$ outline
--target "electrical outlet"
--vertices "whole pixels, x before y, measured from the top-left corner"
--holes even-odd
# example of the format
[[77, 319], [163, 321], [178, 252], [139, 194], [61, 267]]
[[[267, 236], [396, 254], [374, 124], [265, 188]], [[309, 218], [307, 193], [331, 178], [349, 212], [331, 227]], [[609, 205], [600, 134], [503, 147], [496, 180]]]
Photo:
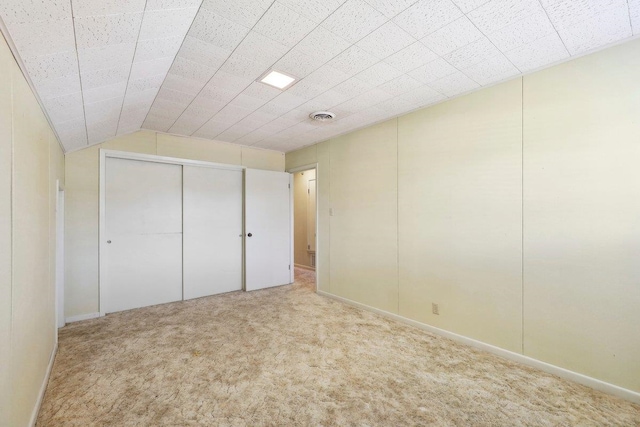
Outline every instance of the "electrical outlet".
[[432, 310], [433, 314], [438, 315], [439, 315], [439, 305], [436, 303], [432, 303]]

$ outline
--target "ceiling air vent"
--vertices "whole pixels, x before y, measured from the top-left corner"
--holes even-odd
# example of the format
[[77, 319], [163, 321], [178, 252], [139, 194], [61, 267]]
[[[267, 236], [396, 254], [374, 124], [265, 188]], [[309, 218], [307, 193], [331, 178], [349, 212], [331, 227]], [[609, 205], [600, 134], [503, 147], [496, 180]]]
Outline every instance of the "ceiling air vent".
[[325, 111], [320, 111], [310, 114], [309, 116], [311, 119], [322, 122], [326, 122], [334, 119], [335, 118], [335, 114], [331, 112]]

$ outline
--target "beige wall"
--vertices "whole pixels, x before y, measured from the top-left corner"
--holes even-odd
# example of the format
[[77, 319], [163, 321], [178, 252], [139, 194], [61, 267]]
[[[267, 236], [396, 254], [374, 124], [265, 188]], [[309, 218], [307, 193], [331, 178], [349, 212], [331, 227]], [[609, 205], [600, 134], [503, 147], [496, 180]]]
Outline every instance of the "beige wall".
[[[308, 210], [308, 204], [309, 200], [308, 193], [309, 180], [315, 180], [317, 172], [313, 169], [294, 174], [294, 263], [297, 265], [312, 267], [311, 260], [308, 251], [308, 220], [310, 213]], [[315, 247], [310, 249], [315, 251]]]
[[[640, 40], [631, 42], [337, 138], [287, 154], [286, 168], [318, 162], [319, 197], [318, 278], [321, 290], [400, 315], [636, 391], [640, 393], [640, 343], [636, 326], [640, 323], [640, 173], [640, 88], [636, 80], [640, 72]], [[431, 314], [431, 303], [439, 303], [440, 315]]]
[[70, 317], [95, 314], [99, 311], [98, 302], [99, 291], [98, 284], [99, 177], [99, 149], [117, 150], [245, 166], [251, 168], [283, 171], [285, 159], [284, 153], [194, 138], [181, 137], [149, 131], [140, 131], [107, 142], [66, 154], [66, 192], [65, 275], [65, 316]]
[[56, 180], [64, 181], [64, 158], [59, 145], [42, 111], [5, 42], [2, 38], [0, 44], [0, 339], [0, 425], [24, 426], [29, 424], [34, 412], [55, 344], [56, 331], [55, 312], [55, 211], [57, 191]]

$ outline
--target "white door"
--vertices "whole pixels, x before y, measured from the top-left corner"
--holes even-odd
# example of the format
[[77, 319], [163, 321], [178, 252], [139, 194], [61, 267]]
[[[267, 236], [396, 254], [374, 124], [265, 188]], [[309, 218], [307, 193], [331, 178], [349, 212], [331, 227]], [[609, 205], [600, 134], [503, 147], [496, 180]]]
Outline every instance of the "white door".
[[182, 166], [169, 164], [112, 158], [106, 158], [106, 195], [105, 216], [106, 264], [106, 288], [102, 294], [106, 300], [101, 302], [102, 310], [107, 313], [181, 300], [182, 296]]
[[242, 170], [230, 170], [191, 166], [184, 166], [183, 176], [184, 254], [184, 300], [242, 289], [242, 183]]
[[291, 227], [290, 174], [281, 172], [247, 169], [245, 175], [245, 184], [246, 282], [245, 289], [248, 291], [291, 283]]

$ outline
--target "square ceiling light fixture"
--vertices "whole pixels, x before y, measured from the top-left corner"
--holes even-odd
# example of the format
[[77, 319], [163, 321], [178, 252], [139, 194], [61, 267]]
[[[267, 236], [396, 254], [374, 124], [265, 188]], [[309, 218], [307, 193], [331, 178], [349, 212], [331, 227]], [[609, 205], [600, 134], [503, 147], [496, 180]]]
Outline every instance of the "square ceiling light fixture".
[[283, 90], [289, 87], [296, 79], [295, 77], [273, 70], [269, 70], [258, 79], [258, 81], [269, 85], [279, 89]]

